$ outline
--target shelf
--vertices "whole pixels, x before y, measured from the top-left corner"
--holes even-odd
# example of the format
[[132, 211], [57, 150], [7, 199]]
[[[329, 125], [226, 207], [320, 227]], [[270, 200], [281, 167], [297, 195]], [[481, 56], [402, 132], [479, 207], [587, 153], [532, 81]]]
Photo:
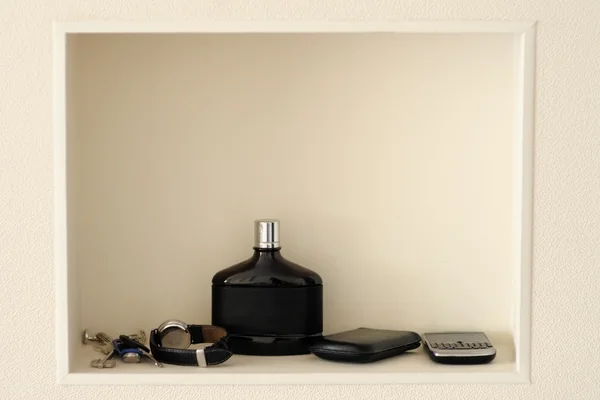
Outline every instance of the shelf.
[[352, 364], [331, 362], [320, 359], [312, 355], [275, 357], [262, 357], [235, 355], [224, 364], [208, 368], [188, 367], [167, 365], [163, 368], [156, 367], [146, 360], [143, 364], [126, 364], [119, 361], [115, 368], [99, 370], [89, 367], [89, 361], [99, 355], [88, 348], [81, 349], [74, 371], [69, 377], [69, 383], [84, 384], [202, 384], [210, 385], [249, 384], [360, 384], [389, 383], [516, 383], [522, 380], [516, 369], [513, 345], [507, 336], [492, 336], [492, 341], [497, 349], [497, 356], [492, 363], [483, 365], [463, 366], [453, 366], [437, 364], [430, 361], [422, 348], [392, 358], [369, 364]]
[[[521, 382], [529, 377], [531, 215], [532, 27], [527, 24], [411, 23], [391, 25], [314, 24], [287, 29], [282, 25], [228, 32], [213, 24], [177, 27], [168, 35], [164, 24], [153, 34], [151, 23], [127, 30], [80, 23], [56, 28], [55, 169], [56, 203], [57, 338], [58, 380], [65, 384], [139, 384]], [[165, 320], [176, 318], [191, 324], [210, 324], [211, 278], [218, 271], [251, 256], [254, 219], [279, 218], [284, 257], [319, 273], [324, 281], [324, 334], [365, 327], [423, 332], [458, 330], [498, 331], [499, 358], [491, 365], [454, 368], [433, 364], [419, 352], [372, 365], [333, 364], [312, 357], [256, 358], [237, 356], [225, 365], [208, 369], [119, 365], [115, 370], [92, 371], [86, 366], [91, 357], [79, 342], [82, 330], [122, 333], [153, 329]]]

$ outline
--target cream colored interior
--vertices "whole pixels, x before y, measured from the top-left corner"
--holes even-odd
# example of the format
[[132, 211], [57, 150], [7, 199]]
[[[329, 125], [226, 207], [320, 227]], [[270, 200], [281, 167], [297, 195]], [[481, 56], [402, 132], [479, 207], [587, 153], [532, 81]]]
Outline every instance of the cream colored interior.
[[179, 318], [191, 323], [210, 323], [210, 283], [213, 273], [251, 255], [254, 218], [280, 218], [284, 256], [317, 272], [324, 278], [325, 334], [361, 326], [418, 331], [468, 329], [501, 332], [512, 331], [516, 286], [518, 222], [513, 218], [516, 212], [515, 54], [511, 34], [250, 34], [126, 35], [72, 35], [69, 40], [68, 145], [70, 267], [77, 272], [83, 327], [114, 332], [149, 330], [168, 318]]

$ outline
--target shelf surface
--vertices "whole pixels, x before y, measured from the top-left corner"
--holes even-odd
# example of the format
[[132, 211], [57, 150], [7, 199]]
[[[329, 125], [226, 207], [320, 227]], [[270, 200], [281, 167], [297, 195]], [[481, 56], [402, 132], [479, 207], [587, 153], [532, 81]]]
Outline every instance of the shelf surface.
[[80, 384], [270, 384], [319, 384], [422, 383], [486, 383], [517, 382], [521, 380], [516, 368], [514, 348], [509, 340], [500, 340], [496, 338], [492, 341], [497, 350], [497, 358], [490, 364], [465, 366], [436, 364], [427, 357], [422, 347], [399, 356], [368, 364], [339, 363], [322, 360], [313, 355], [274, 357], [263, 357], [235, 355], [223, 365], [206, 368], [167, 365], [163, 368], [156, 367], [147, 359], [141, 364], [128, 364], [118, 361], [116, 368], [99, 370], [89, 367], [90, 361], [99, 355], [89, 347], [82, 348], [76, 361], [74, 371], [65, 378], [65, 383]]

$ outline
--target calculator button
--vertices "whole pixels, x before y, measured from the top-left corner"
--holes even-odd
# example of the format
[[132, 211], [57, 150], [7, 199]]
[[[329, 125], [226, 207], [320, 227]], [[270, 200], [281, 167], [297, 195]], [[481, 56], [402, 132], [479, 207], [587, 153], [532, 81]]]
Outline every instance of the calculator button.
[[484, 343], [479, 343], [479, 347], [482, 349], [486, 349], [488, 346]]
[[472, 347], [470, 348], [474, 349], [478, 349], [480, 348], [479, 343], [472, 343]]
[[449, 348], [451, 349], [455, 349], [455, 347], [456, 347], [454, 343], [449, 343]]
[[433, 348], [438, 348], [438, 344], [436, 343], [432, 343], [431, 346]]

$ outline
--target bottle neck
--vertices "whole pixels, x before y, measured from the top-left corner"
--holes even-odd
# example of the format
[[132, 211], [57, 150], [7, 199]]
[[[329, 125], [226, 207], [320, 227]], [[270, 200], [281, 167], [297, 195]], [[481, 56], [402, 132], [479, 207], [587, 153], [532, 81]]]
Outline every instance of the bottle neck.
[[275, 253], [280, 251], [281, 249], [281, 247], [269, 248], [265, 248], [254, 246], [253, 249], [255, 252], [256, 253], [266, 254], [269, 253]]
[[281, 252], [280, 254], [281, 247], [273, 248], [264, 248], [256, 247], [257, 246], [253, 247], [254, 251], [254, 254], [252, 258], [256, 260], [263, 259], [261, 260], [272, 259], [276, 259], [281, 258]]

